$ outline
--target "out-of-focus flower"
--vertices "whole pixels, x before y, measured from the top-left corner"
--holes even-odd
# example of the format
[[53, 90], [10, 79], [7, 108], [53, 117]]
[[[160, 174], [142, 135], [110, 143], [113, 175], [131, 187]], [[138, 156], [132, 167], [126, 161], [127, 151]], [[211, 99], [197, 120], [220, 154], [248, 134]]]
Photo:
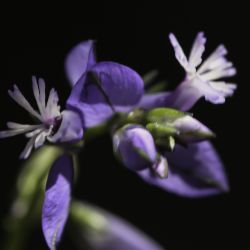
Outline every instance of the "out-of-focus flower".
[[232, 95], [236, 88], [235, 84], [225, 82], [221, 79], [233, 76], [236, 74], [236, 70], [233, 66], [233, 64], [226, 59], [227, 51], [224, 45], [220, 45], [202, 64], [202, 55], [205, 49], [206, 38], [204, 36], [203, 32], [199, 32], [193, 44], [188, 60], [175, 36], [172, 34], [169, 35], [170, 41], [174, 49], [176, 58], [181, 65], [185, 70], [186, 76], [183, 82], [171, 93], [158, 93], [144, 96], [141, 101], [140, 106], [149, 109], [154, 107], [167, 106], [176, 108], [183, 111], [189, 110], [201, 97], [205, 97], [206, 100], [214, 104], [220, 104], [225, 102], [225, 98]]
[[71, 83], [74, 86], [70, 96], [67, 102], [67, 107], [76, 110], [81, 116], [85, 127], [92, 127], [101, 124], [113, 116], [117, 112], [127, 112], [137, 105], [141, 98], [144, 92], [144, 86], [143, 81], [139, 75], [135, 71], [128, 67], [114, 62], [96, 62], [94, 52], [94, 41], [90, 40], [81, 43], [74, 48], [72, 50], [67, 57], [65, 63], [66, 72]]
[[33, 108], [23, 95], [17, 86], [14, 84], [14, 90], [9, 92], [9, 94], [15, 102], [16, 102], [28, 112], [37, 122], [35, 125], [23, 124], [12, 122], [6, 123], [9, 130], [0, 132], [0, 138], [10, 137], [15, 135], [24, 134], [29, 140], [25, 148], [19, 157], [22, 159], [26, 159], [30, 154], [33, 148], [37, 148], [41, 146], [45, 143], [46, 139], [51, 142], [75, 142], [81, 139], [83, 135], [83, 131], [81, 119], [77, 113], [71, 110], [65, 110], [60, 113], [60, 107], [58, 104], [59, 101], [57, 92], [52, 88], [46, 103], [45, 83], [43, 79], [38, 80], [34, 77], [32, 77], [33, 87], [33, 91], [38, 109], [38, 111]]
[[152, 135], [145, 129], [141, 126], [137, 125], [127, 125], [116, 132], [113, 137], [113, 143], [114, 151], [123, 164], [125, 166], [130, 169], [134, 171], [139, 171], [147, 168], [155, 174], [162, 178], [167, 177], [167, 162], [165, 158], [158, 155]]
[[81, 247], [85, 246], [86, 249], [91, 250], [163, 250], [163, 248], [152, 239], [148, 236], [123, 219], [111, 213], [97, 207], [84, 202], [79, 202], [73, 201], [72, 203], [70, 215], [71, 220], [77, 228], [79, 233], [74, 234], [77, 245], [81, 246]]

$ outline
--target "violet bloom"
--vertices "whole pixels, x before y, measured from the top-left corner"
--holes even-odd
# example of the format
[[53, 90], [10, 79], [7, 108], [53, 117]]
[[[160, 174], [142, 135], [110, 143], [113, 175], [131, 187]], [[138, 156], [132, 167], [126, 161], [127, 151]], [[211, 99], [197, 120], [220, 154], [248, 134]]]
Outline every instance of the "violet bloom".
[[[236, 84], [227, 83], [219, 79], [232, 76], [236, 74], [236, 70], [231, 63], [224, 56], [228, 53], [222, 44], [211, 54], [209, 58], [202, 63], [201, 57], [204, 51], [204, 45], [206, 40], [202, 32], [197, 35], [188, 60], [174, 35], [170, 33], [170, 41], [174, 48], [176, 57], [179, 62], [186, 71], [186, 76], [184, 80], [173, 92], [145, 95], [141, 100], [139, 106], [147, 109], [151, 109], [157, 107], [172, 107], [184, 111], [189, 110], [203, 95], [207, 101], [215, 104], [224, 103], [226, 97], [231, 96], [236, 88]], [[224, 167], [218, 154], [210, 142], [196, 142], [192, 140], [186, 147], [176, 145], [173, 152], [166, 152], [163, 154], [167, 157], [169, 164], [169, 172], [168, 179], [162, 180], [158, 178], [146, 169], [138, 173], [142, 178], [149, 183], [155, 185], [175, 194], [187, 197], [200, 197], [218, 194], [229, 191], [229, 186]]]
[[140, 171], [148, 168], [150, 172], [151, 171], [160, 178], [163, 178], [167, 176], [168, 168], [166, 159], [158, 154], [156, 148], [152, 135], [145, 129], [141, 126], [137, 125], [127, 125], [115, 133], [113, 137], [113, 145], [114, 151], [117, 156], [123, 164], [123, 165], [131, 170], [136, 171]]
[[142, 79], [135, 71], [128, 67], [114, 62], [102, 61], [104, 62], [96, 62], [94, 51], [94, 41], [90, 40], [81, 43], [74, 48], [71, 51], [66, 59], [65, 66], [67, 75], [69, 80], [74, 87], [68, 100], [67, 101], [67, 107], [76, 111], [79, 113], [86, 128], [96, 126], [106, 121], [110, 118], [117, 112], [127, 112], [138, 104], [144, 92], [144, 84]]
[[[113, 62], [104, 62], [96, 63], [93, 48], [94, 42], [90, 40], [81, 43], [74, 48], [69, 54], [66, 59], [65, 66], [68, 78], [73, 88], [71, 93], [67, 101], [67, 108], [75, 112], [80, 116], [83, 129], [99, 125], [111, 118], [117, 112], [125, 112], [133, 108], [139, 101], [143, 93], [143, 82], [140, 76], [134, 71], [126, 66]], [[43, 208], [43, 231], [48, 245], [50, 249], [54, 249], [60, 239], [68, 213], [72, 178], [68, 176], [72, 174], [72, 161], [65, 159], [59, 159], [51, 169], [55, 172], [50, 173], [47, 183], [46, 192]], [[58, 199], [57, 193], [61, 193]], [[63, 166], [60, 168], [56, 166], [61, 165]], [[60, 190], [65, 190], [62, 194]], [[58, 174], [58, 178], [54, 177]]]
[[205, 100], [215, 104], [220, 104], [225, 102], [225, 97], [232, 96], [236, 88], [235, 84], [226, 82], [221, 79], [233, 76], [236, 74], [236, 70], [233, 66], [233, 64], [226, 59], [227, 51], [223, 44], [218, 47], [202, 64], [202, 55], [205, 49], [206, 38], [204, 36], [203, 32], [199, 32], [194, 42], [188, 60], [175, 36], [171, 33], [169, 36], [170, 41], [174, 49], [176, 58], [185, 71], [186, 72], [186, 76], [182, 83], [171, 93], [159, 93], [151, 95], [146, 95], [141, 101], [140, 106], [149, 109], [155, 107], [169, 106], [184, 111], [191, 109], [196, 102], [203, 96]]
[[[111, 213], [92, 205], [84, 203], [76, 202], [72, 202], [71, 215], [73, 211], [77, 215], [75, 219], [70, 217], [75, 220], [74, 223], [80, 229], [80, 233], [75, 235], [76, 238], [80, 244], [78, 245], [82, 246], [82, 240], [87, 243], [86, 249], [91, 250], [163, 250], [163, 248], [152, 239], [148, 236], [129, 223], [123, 219]], [[86, 216], [86, 212], [92, 215], [94, 226], [99, 229], [94, 229], [89, 226], [83, 225], [86, 223], [81, 224], [81, 218]]]
[[38, 110], [34, 109], [26, 99], [16, 85], [14, 85], [14, 90], [9, 92], [10, 97], [27, 111], [37, 122], [33, 125], [16, 123], [17, 122], [8, 122], [6, 126], [10, 129], [6, 131], [0, 131], [0, 138], [4, 138], [22, 134], [24, 134], [29, 140], [25, 148], [19, 157], [22, 159], [27, 159], [33, 148], [41, 147], [45, 142], [47, 140], [52, 143], [67, 142], [73, 143], [81, 139], [83, 135], [83, 128], [81, 120], [79, 116], [76, 112], [67, 109], [61, 112], [58, 103], [59, 99], [57, 93], [53, 88], [50, 92], [46, 103], [45, 83], [43, 79], [37, 79], [32, 76], [33, 88], [33, 92], [36, 102]]
[[[42, 78], [37, 81], [35, 77], [32, 78], [33, 84], [33, 91], [37, 106], [38, 111], [32, 107], [15, 85], [13, 91], [9, 91], [10, 96], [21, 106], [29, 112], [38, 122], [34, 125], [23, 124], [11, 122], [7, 123], [9, 130], [0, 132], [0, 138], [23, 134], [30, 139], [20, 157], [25, 160], [30, 154], [32, 149], [42, 146], [46, 140], [53, 143], [74, 143], [82, 139], [85, 128], [99, 125], [111, 118], [116, 112], [125, 112], [133, 108], [139, 101], [143, 93], [143, 82], [140, 76], [134, 71], [128, 67], [114, 62], [104, 62], [96, 63], [93, 50], [93, 46], [94, 42], [90, 40], [82, 43], [74, 48], [69, 54], [65, 62], [67, 75], [73, 88], [67, 102], [66, 110], [61, 112], [58, 103], [58, 96], [56, 91], [52, 88], [46, 103], [45, 83]], [[43, 232], [47, 243], [50, 249], [55, 249], [61, 237], [65, 223], [67, 219], [71, 195], [71, 190], [73, 175], [73, 164], [70, 156], [64, 155], [55, 161], [48, 176], [44, 201], [43, 206], [42, 218]]]

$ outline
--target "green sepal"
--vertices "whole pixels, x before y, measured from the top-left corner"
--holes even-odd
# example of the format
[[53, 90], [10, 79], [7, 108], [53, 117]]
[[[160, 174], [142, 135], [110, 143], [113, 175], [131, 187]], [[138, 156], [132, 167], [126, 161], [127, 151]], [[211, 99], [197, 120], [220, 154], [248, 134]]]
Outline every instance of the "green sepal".
[[212, 139], [216, 137], [216, 134], [212, 132], [211, 133], [207, 133], [197, 130], [193, 130], [195, 131], [184, 132], [186, 133], [180, 133], [178, 136], [178, 140], [185, 142], [185, 139], [190, 137], [191, 138], [202, 141], [204, 140], [208, 140]]
[[159, 75], [159, 71], [155, 69], [153, 70], [152, 70], [148, 72], [142, 77], [144, 82], [144, 85], [147, 86], [152, 84], [156, 79]]
[[157, 108], [150, 111], [146, 114], [146, 122], [149, 123], [167, 124], [171, 124], [172, 123], [178, 119], [190, 114], [182, 112], [181, 111], [170, 108]]
[[180, 133], [177, 129], [172, 126], [166, 124], [166, 125], [158, 123], [148, 123], [146, 126], [146, 127], [151, 133], [155, 138], [162, 137], [171, 136], [175, 136], [179, 134]]
[[173, 127], [168, 125], [164, 125], [155, 123], [148, 123], [146, 127], [151, 133], [154, 138], [155, 142], [157, 146], [163, 147], [171, 151], [173, 151], [173, 150], [175, 146], [175, 137], [179, 135], [179, 131]]
[[170, 136], [166, 136], [168, 137], [163, 138], [165, 137], [155, 139], [155, 144], [160, 147], [162, 147], [170, 151], [173, 151], [175, 146], [176, 141], [175, 141], [174, 137]]
[[4, 222], [6, 233], [6, 237], [4, 245], [1, 249], [11, 250], [22, 249], [26, 249], [26, 242], [35, 224], [40, 220], [39, 216], [40, 216], [43, 197], [45, 184], [50, 167], [56, 159], [64, 153], [64, 150], [60, 147], [46, 145], [35, 151], [28, 160], [25, 161], [17, 180], [16, 193], [16, 198], [12, 204], [10, 213]]

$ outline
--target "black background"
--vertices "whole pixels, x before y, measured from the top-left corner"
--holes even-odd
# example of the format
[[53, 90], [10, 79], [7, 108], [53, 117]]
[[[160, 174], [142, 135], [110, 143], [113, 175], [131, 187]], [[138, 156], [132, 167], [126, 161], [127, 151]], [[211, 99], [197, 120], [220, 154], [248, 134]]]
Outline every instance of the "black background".
[[[183, 78], [184, 74], [174, 57], [168, 38], [169, 31], [175, 33], [186, 51], [188, 51], [197, 32], [204, 31], [208, 39], [205, 55], [209, 54], [219, 44], [223, 42], [228, 49], [230, 58], [238, 69], [237, 77], [232, 80], [238, 84], [238, 89], [234, 97], [227, 100], [225, 105], [216, 106], [200, 101], [193, 111], [197, 117], [215, 131], [218, 137], [214, 142], [225, 163], [231, 185], [231, 193], [220, 196], [195, 200], [181, 198], [145, 184], [134, 174], [121, 167], [114, 159], [109, 138], [101, 138], [87, 146], [81, 156], [81, 168], [80, 177], [74, 191], [76, 197], [90, 201], [125, 218], [146, 232], [168, 249], [173, 250], [233, 249], [246, 249], [248, 225], [246, 214], [249, 196], [248, 192], [249, 188], [248, 131], [247, 118], [249, 114], [248, 96], [249, 38], [248, 17], [244, 10], [244, 6], [238, 7], [225, 5], [221, 8], [214, 4], [209, 8], [201, 3], [197, 7], [180, 5], [173, 7], [167, 4], [160, 6], [144, 4], [139, 7], [122, 5], [108, 7], [97, 5], [91, 8], [85, 5], [65, 6], [69, 9], [63, 13], [60, 6], [54, 9], [38, 5], [21, 12], [16, 5], [14, 9], [9, 9], [1, 19], [0, 59], [2, 64], [0, 71], [0, 98], [1, 130], [7, 120], [23, 121], [24, 113], [7, 97], [7, 91], [16, 82], [26, 95], [31, 95], [31, 75], [44, 77], [49, 86], [53, 86], [58, 90], [62, 106], [70, 90], [65, 77], [63, 65], [65, 56], [71, 47], [84, 39], [97, 39], [97, 59], [116, 61], [130, 66], [142, 74], [154, 68], [159, 69], [162, 78], [167, 78], [172, 88]], [[1, 201], [2, 215], [7, 211], [20, 163], [17, 159], [25, 142], [23, 137], [3, 140], [0, 142], [1, 152]], [[40, 230], [37, 230], [33, 244], [34, 249], [46, 249]], [[65, 236], [60, 249], [72, 249], [71, 243]]]

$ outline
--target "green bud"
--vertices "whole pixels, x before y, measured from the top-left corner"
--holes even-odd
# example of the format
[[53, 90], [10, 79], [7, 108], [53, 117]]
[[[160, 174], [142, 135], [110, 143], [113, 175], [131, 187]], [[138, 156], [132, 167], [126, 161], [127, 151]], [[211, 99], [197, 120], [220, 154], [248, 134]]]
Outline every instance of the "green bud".
[[152, 110], [147, 113], [146, 118], [147, 123], [151, 123], [166, 124], [170, 124], [179, 119], [189, 114], [173, 109], [169, 108], [157, 108]]
[[172, 126], [165, 124], [167, 125], [156, 123], [150, 123], [146, 125], [146, 127], [151, 133], [151, 134], [157, 138], [158, 137], [175, 136], [179, 134], [179, 131], [175, 128]]
[[148, 123], [146, 127], [151, 133], [153, 135], [156, 145], [162, 147], [166, 148], [171, 151], [173, 151], [175, 145], [175, 141], [174, 137], [178, 136], [179, 135], [179, 131], [173, 127], [171, 126], [158, 124], [156, 123]]

